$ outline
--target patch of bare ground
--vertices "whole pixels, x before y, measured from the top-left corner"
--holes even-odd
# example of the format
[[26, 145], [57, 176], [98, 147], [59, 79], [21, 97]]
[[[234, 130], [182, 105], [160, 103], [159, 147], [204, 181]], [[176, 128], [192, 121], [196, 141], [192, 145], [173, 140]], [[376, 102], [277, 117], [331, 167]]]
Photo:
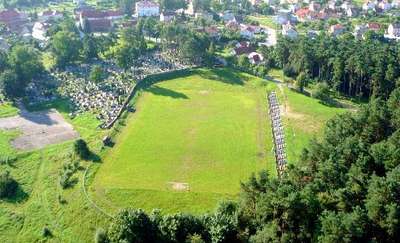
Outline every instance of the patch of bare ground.
[[31, 112], [21, 109], [20, 115], [0, 119], [0, 129], [7, 130], [17, 130], [21, 131], [21, 135], [14, 139], [11, 143], [13, 147], [19, 150], [30, 150], [43, 148], [49, 145], [56, 144], [75, 139], [80, 136], [79, 135], [68, 122], [66, 122], [60, 113], [53, 109], [45, 111], [35, 112]]

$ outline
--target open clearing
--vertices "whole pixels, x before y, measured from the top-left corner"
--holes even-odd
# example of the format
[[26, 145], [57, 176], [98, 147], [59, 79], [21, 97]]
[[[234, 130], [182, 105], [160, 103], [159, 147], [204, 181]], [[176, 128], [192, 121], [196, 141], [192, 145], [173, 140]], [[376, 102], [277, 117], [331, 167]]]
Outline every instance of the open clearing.
[[79, 135], [70, 124], [66, 122], [62, 116], [55, 109], [37, 112], [29, 112], [25, 110], [21, 110], [20, 115], [14, 116], [12, 117], [0, 118], [0, 130], [17, 130], [22, 133], [11, 141], [13, 147], [20, 150], [26, 150], [39, 149], [49, 145], [63, 142], [77, 138]]
[[[115, 146], [104, 159], [104, 163], [100, 168], [93, 183], [94, 197], [101, 203], [114, 205], [115, 207], [132, 206], [146, 209], [161, 208], [167, 211], [182, 211], [199, 212], [214, 208], [218, 200], [235, 198], [239, 191], [240, 181], [245, 180], [253, 173], [265, 168], [275, 175], [275, 164], [271, 151], [271, 137], [265, 98], [266, 89], [276, 87], [273, 83], [268, 83], [252, 76], [224, 69], [211, 70], [199, 69], [191, 73], [156, 84], [145, 90], [138, 102], [138, 112], [129, 119], [128, 125], [121, 133]], [[179, 186], [171, 186], [171, 182], [178, 182], [178, 185], [188, 185], [183, 188]]]

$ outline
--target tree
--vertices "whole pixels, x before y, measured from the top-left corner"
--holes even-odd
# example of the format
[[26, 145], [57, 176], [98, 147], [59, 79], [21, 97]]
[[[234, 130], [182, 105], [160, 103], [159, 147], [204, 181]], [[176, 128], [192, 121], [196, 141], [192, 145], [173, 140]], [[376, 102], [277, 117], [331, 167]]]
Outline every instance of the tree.
[[89, 61], [94, 58], [97, 58], [98, 56], [98, 49], [97, 44], [95, 38], [91, 35], [85, 35], [83, 39], [82, 44], [81, 54], [83, 58], [85, 61]]
[[21, 82], [13, 70], [5, 70], [4, 72], [0, 74], [0, 90], [3, 90], [6, 97], [10, 99], [16, 98], [20, 97], [24, 95], [25, 86], [25, 82]]
[[104, 75], [104, 73], [102, 67], [98, 65], [96, 65], [92, 67], [89, 77], [91, 81], [98, 83], [99, 82], [103, 79]]
[[8, 61], [10, 68], [14, 70], [16, 75], [18, 79], [22, 84], [26, 84], [39, 74], [44, 70], [42, 63], [40, 61], [41, 59], [38, 51], [31, 47], [23, 45], [15, 45], [12, 49], [9, 55]]
[[2, 171], [4, 172], [0, 172], [0, 198], [8, 198], [14, 196], [18, 187], [18, 183], [12, 178], [9, 172], [10, 171]]
[[312, 92], [312, 96], [317, 99], [319, 99], [324, 102], [327, 102], [329, 99], [329, 88], [327, 84], [325, 83], [317, 83], [314, 88]]
[[74, 32], [66, 31], [58, 31], [53, 37], [51, 41], [51, 49], [54, 56], [56, 60], [57, 66], [61, 68], [65, 68], [65, 66], [73, 63], [78, 60], [81, 47], [81, 43], [78, 36]]
[[124, 209], [116, 215], [110, 226], [108, 230], [108, 236], [111, 242], [140, 242], [147, 243], [156, 242], [155, 238], [156, 234], [155, 228], [150, 219], [144, 211], [140, 209]]
[[304, 92], [304, 88], [307, 84], [308, 78], [306, 73], [303, 72], [301, 73], [297, 76], [295, 84], [296, 90], [298, 90], [300, 92]]
[[74, 142], [74, 150], [75, 152], [81, 159], [88, 160], [91, 154], [86, 142], [83, 139], [79, 139]]

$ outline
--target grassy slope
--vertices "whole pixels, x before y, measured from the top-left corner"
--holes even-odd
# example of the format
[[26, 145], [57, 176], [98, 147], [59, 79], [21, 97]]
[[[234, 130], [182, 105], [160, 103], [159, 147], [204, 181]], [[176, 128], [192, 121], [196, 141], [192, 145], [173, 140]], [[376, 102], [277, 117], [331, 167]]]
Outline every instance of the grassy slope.
[[[174, 79], [155, 85], [144, 93], [138, 104], [139, 111], [129, 120], [129, 126], [124, 129], [115, 147], [106, 158], [94, 181], [97, 196], [111, 201], [114, 206], [132, 206], [146, 209], [163, 208], [168, 212], [187, 211], [198, 213], [215, 207], [217, 201], [223, 198], [234, 198], [239, 190], [239, 181], [247, 179], [251, 173], [267, 167], [274, 174], [275, 166], [270, 153], [265, 153], [271, 149], [270, 133], [265, 102], [265, 87], [260, 88], [261, 80], [237, 72], [223, 71], [197, 70], [194, 75]], [[190, 193], [174, 192], [168, 189], [168, 182], [186, 182], [190, 184]], [[101, 200], [106, 207], [108, 202]], [[270, 83], [270, 88], [275, 85]]]
[[[14, 178], [20, 183], [21, 189], [16, 197], [8, 201], [0, 201], [0, 242], [35, 242], [44, 240], [42, 233], [44, 227], [48, 227], [53, 235], [48, 241], [53, 242], [92, 242], [94, 231], [98, 225], [103, 226], [106, 222], [105, 217], [91, 208], [83, 197], [81, 179], [84, 171], [78, 171], [73, 177], [78, 181], [73, 187], [62, 191], [59, 184], [59, 174], [63, 164], [71, 161], [72, 141], [62, 144], [51, 146], [42, 150], [24, 153], [18, 153], [18, 160], [10, 166], [6, 165], [0, 165], [0, 170], [9, 170]], [[84, 139], [90, 142], [91, 147], [98, 152], [100, 138], [103, 133], [96, 128], [99, 123], [93, 116], [86, 114], [79, 116], [72, 121], [67, 118], [68, 111], [65, 102], [55, 102], [54, 104], [34, 108], [58, 108], [62, 113], [75, 127]], [[16, 153], [5, 141], [16, 135], [9, 131], [7, 136], [3, 131], [0, 135], [0, 152]], [[66, 200], [67, 204], [60, 204], [58, 200], [59, 195]], [[81, 162], [82, 167], [86, 167], [90, 162]]]

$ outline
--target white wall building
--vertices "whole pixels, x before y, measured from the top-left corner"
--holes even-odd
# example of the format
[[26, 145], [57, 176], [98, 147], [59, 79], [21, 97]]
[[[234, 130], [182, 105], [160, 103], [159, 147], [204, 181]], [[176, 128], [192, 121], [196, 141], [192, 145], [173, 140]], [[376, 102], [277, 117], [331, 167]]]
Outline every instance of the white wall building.
[[49, 37], [47, 37], [47, 32], [51, 25], [49, 23], [43, 22], [35, 22], [33, 26], [32, 33], [32, 37], [36, 39], [44, 42], [48, 41]]
[[158, 16], [160, 15], [160, 7], [158, 3], [152, 1], [148, 1], [146, 0], [144, 1], [136, 2], [135, 7], [136, 11], [136, 15], [139, 17], [143, 17]]

